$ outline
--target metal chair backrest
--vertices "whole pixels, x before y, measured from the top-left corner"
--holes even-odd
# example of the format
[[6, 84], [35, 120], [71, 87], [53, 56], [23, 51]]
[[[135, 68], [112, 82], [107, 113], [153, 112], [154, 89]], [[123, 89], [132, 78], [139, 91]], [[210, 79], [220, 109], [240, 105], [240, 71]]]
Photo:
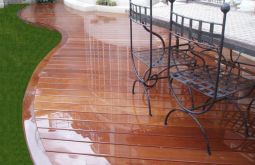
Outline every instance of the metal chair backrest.
[[152, 16], [151, 7], [149, 6], [144, 6], [137, 4], [136, 4], [131, 1], [130, 2], [130, 19], [131, 19], [135, 22], [142, 25], [149, 26], [150, 26], [151, 22], [150, 19]]
[[223, 56], [222, 53], [224, 40], [226, 21], [226, 16], [230, 9], [230, 8], [229, 4], [224, 4], [221, 6], [221, 10], [223, 14], [223, 18], [222, 23], [217, 23], [195, 19], [177, 14], [173, 10], [173, 5], [175, 0], [169, 0], [171, 7], [170, 22], [169, 31], [170, 29], [169, 43], [169, 47], [171, 47], [173, 37], [177, 38], [178, 41], [179, 39], [180, 38], [186, 40], [190, 43], [195, 43], [203, 47], [204, 46], [207, 50], [211, 50], [215, 52], [216, 52], [215, 61], [216, 73], [213, 82], [215, 79], [214, 94], [214, 99], [218, 98], [217, 97], [218, 90], [220, 78], [222, 60]]
[[229, 10], [230, 10], [230, 6], [228, 4], [224, 4], [221, 8], [221, 10], [223, 13], [223, 18], [222, 23], [218, 23], [206, 21], [189, 17], [178, 14], [173, 11], [173, 4], [175, 0], [169, 0], [171, 6], [170, 23], [170, 30], [172, 34], [178, 37], [198, 43], [214, 48], [222, 49], [224, 40], [225, 29], [226, 23], [226, 15]]

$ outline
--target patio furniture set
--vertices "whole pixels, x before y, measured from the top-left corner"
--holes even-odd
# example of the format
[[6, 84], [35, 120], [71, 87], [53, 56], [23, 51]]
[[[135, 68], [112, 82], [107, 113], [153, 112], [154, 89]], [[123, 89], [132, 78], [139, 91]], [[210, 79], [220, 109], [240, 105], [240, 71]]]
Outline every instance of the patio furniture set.
[[[216, 103], [222, 101], [231, 102], [240, 113], [243, 119], [243, 124], [245, 128], [245, 136], [248, 137], [250, 124], [249, 119], [250, 111], [252, 106], [255, 101], [255, 97], [251, 99], [246, 107], [245, 111], [238, 105], [238, 101], [254, 94], [255, 84], [254, 78], [255, 74], [253, 68], [255, 65], [240, 60], [241, 54], [233, 55], [232, 50], [228, 51], [223, 51], [225, 30], [227, 15], [231, 7], [227, 4], [222, 4], [221, 9], [223, 17], [221, 23], [210, 22], [184, 16], [174, 12], [174, 0], [169, 0], [171, 14], [169, 20], [168, 38], [166, 42], [164, 38], [153, 30], [152, 1], [150, 1], [150, 6], [144, 6], [134, 3], [130, 0], [130, 34], [131, 56], [134, 72], [137, 78], [134, 82], [132, 92], [135, 93], [136, 84], [140, 83], [143, 87], [147, 102], [149, 115], [152, 115], [149, 90], [156, 86], [157, 82], [163, 79], [168, 79], [168, 88], [165, 90], [170, 90], [172, 96], [176, 101], [179, 107], [178, 109], [171, 109], [165, 118], [164, 124], [167, 125], [170, 117], [174, 112], [179, 111], [190, 116], [199, 127], [206, 143], [206, 149], [209, 155], [211, 155], [211, 150], [207, 134], [205, 129], [198, 119], [198, 116], [206, 113], [210, 111]], [[134, 38], [133, 29], [134, 23], [141, 25], [148, 33], [149, 37], [148, 47], [141, 50], [137, 50], [134, 44]], [[178, 94], [178, 89], [175, 89], [177, 84], [187, 92], [186, 98], [181, 98]], [[161, 46], [154, 47], [155, 37], [161, 42]], [[144, 66], [145, 70], [138, 69], [138, 64]]]

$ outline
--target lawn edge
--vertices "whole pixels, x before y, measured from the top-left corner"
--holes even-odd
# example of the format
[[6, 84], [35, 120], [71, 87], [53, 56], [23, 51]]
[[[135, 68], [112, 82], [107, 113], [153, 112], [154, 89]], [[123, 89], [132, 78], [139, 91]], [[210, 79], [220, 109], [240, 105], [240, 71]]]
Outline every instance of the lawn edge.
[[[37, 140], [38, 142], [38, 137], [35, 136], [38, 135], [37, 128], [35, 120], [33, 111], [34, 107], [33, 103], [35, 98], [35, 88], [38, 82], [39, 78], [39, 74], [46, 65], [47, 64], [49, 60], [58, 49], [66, 43], [67, 39], [67, 34], [64, 30], [59, 27], [57, 27], [50, 25], [38, 22], [32, 22], [30, 21], [26, 18], [22, 16], [23, 11], [24, 11], [32, 6], [37, 4], [31, 4], [27, 6], [26, 6], [17, 12], [17, 17], [23, 21], [25, 23], [35, 27], [43, 27], [49, 30], [53, 30], [58, 32], [61, 36], [60, 42], [47, 54], [43, 58], [36, 67], [31, 76], [25, 91], [23, 99], [22, 110], [22, 122], [24, 137], [29, 151], [30, 157], [33, 163], [33, 164], [37, 164], [50, 165], [51, 163], [45, 151], [41, 144], [42, 143], [33, 143], [37, 145], [35, 146], [33, 145], [28, 141], [33, 140]], [[43, 161], [41, 155], [37, 153], [41, 151], [41, 154], [45, 157]], [[33, 128], [35, 129], [31, 129], [27, 130], [26, 127]], [[40, 151], [36, 152], [35, 153], [35, 148]], [[45, 158], [48, 158], [48, 160], [45, 160]], [[44, 162], [47, 161], [48, 163]]]

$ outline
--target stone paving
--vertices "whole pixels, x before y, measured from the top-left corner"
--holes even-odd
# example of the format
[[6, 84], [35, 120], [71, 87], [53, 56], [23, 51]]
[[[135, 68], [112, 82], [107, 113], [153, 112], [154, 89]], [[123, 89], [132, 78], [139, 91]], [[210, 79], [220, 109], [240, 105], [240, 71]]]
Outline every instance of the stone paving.
[[[230, 40], [235, 41], [239, 44], [243, 44], [243, 45], [255, 50], [255, 12], [246, 12], [236, 11], [233, 9], [231, 9], [227, 16], [226, 34], [225, 37]], [[219, 7], [204, 5], [196, 3], [176, 3], [174, 7], [174, 12], [178, 12], [176, 13], [189, 17], [197, 19], [208, 20], [206, 21], [221, 23], [222, 21], [222, 12], [220, 11], [220, 7]], [[160, 4], [156, 6], [155, 5], [153, 11], [153, 15], [154, 17], [163, 21], [169, 22], [169, 17], [170, 13], [169, 10], [169, 6], [168, 6], [164, 4]], [[250, 55], [255, 56], [255, 51], [254, 54], [250, 54]]]
[[[245, 0], [246, 3], [242, 3], [239, 9], [243, 11], [239, 11], [233, 6], [227, 16], [227, 21], [225, 38], [225, 47], [245, 53], [255, 57], [255, 35], [254, 31], [255, 27], [255, 11], [251, 10], [255, 5], [255, 0]], [[219, 6], [218, 7], [196, 3], [186, 3], [186, 0], [178, 0], [174, 4], [174, 11], [182, 15], [196, 19], [206, 20], [211, 22], [222, 23], [222, 13]], [[161, 2], [155, 5], [153, 9], [153, 17], [160, 21], [159, 24], [163, 25], [168, 27], [169, 21], [169, 14], [170, 16], [169, 6]], [[83, 0], [75, 0], [82, 3], [75, 7], [68, 3], [70, 2], [74, 3], [74, 0], [65, 0], [65, 4], [76, 9], [84, 11], [91, 11], [95, 10], [92, 5], [86, 6]], [[128, 6], [121, 6], [124, 8], [120, 10], [124, 10], [128, 11]], [[248, 8], [250, 12], [245, 12]]]

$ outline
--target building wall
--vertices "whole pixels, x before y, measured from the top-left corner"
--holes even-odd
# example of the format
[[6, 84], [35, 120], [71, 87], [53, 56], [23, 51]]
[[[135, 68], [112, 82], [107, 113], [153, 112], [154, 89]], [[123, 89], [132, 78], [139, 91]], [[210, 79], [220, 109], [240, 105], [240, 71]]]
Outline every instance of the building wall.
[[4, 6], [4, 1], [2, 0], [0, 0], [0, 8], [3, 8]]
[[[117, 3], [117, 5], [122, 6], [128, 6], [129, 4], [129, 0], [115, 0]], [[149, 5], [150, 1], [151, 0], [133, 0], [131, 1], [136, 3]], [[92, 4], [94, 5], [96, 4], [96, 0], [78, 0], [80, 1], [88, 4]], [[154, 4], [160, 1], [161, 0], [152, 0], [153, 4]]]
[[[127, 6], [129, 4], [129, 0], [115, 0], [119, 6]], [[143, 4], [144, 6], [144, 4], [149, 6], [150, 2], [150, 0], [132, 0], [132, 2], [140, 4]], [[160, 1], [161, 0], [152, 0], [153, 5], [154, 4]]]

